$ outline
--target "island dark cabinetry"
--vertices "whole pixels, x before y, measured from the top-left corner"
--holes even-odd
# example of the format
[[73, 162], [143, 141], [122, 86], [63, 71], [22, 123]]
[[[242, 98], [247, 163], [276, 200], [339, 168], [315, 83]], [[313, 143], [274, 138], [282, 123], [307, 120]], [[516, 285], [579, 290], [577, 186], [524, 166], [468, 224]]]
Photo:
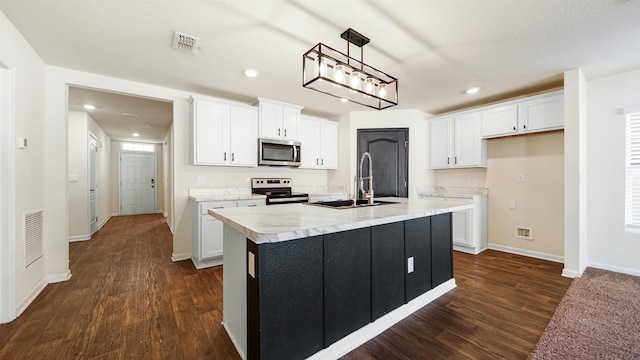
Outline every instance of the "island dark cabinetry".
[[453, 278], [452, 237], [452, 217], [450, 213], [431, 216], [431, 230], [432, 268], [432, 288], [437, 286], [452, 278]]
[[[254, 255], [255, 276], [247, 275], [247, 353], [249, 359], [303, 359], [324, 348], [323, 289], [323, 236], [317, 236], [292, 241], [257, 245], [251, 241], [247, 241], [247, 250]], [[249, 264], [253, 259], [247, 259]]]
[[257, 244], [246, 239], [247, 259], [247, 359], [304, 359], [398, 308], [452, 278], [453, 273], [451, 231], [451, 213], [443, 214], [288, 241]]
[[370, 228], [364, 228], [324, 235], [324, 300], [325, 322], [325, 346], [328, 346], [357, 329], [365, 325], [371, 321], [371, 253]]
[[401, 306], [405, 303], [405, 261], [404, 254], [405, 250], [404, 222], [393, 223], [376, 226], [371, 228], [371, 253], [372, 271], [371, 275], [372, 283], [371, 301], [372, 305], [371, 321], [372, 321]]
[[432, 268], [431, 249], [431, 217], [426, 217], [409, 220], [404, 222], [405, 230], [405, 259], [407, 259], [407, 263], [413, 262], [413, 271], [406, 274], [406, 302], [410, 301], [432, 288], [431, 283]]

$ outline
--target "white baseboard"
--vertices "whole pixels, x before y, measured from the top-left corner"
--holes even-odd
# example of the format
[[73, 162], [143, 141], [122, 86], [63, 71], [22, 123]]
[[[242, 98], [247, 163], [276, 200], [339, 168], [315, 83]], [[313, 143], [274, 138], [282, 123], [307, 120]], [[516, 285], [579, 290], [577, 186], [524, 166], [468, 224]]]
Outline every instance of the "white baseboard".
[[571, 278], [577, 278], [582, 276], [582, 272], [577, 271], [573, 270], [570, 270], [566, 268], [564, 268], [561, 275], [564, 277]]
[[88, 235], [71, 236], [68, 238], [68, 242], [74, 242], [90, 240], [91, 238], [91, 236], [87, 234]]
[[184, 260], [191, 259], [191, 253], [185, 253], [177, 254], [173, 253], [171, 258], [173, 262], [181, 261]]
[[42, 279], [25, 297], [17, 303], [16, 310], [16, 318], [20, 316], [25, 309], [30, 305], [46, 286], [48, 284], [46, 280]]
[[101, 229], [104, 225], [105, 224], [109, 221], [112, 216], [112, 214], [110, 214], [98, 225], [97, 230]]
[[451, 279], [446, 282], [412, 300], [408, 303], [396, 309], [348, 335], [324, 349], [310, 356], [307, 360], [337, 359], [373, 338], [413, 313], [456, 287], [455, 279]]
[[495, 244], [489, 244], [489, 249], [506, 252], [509, 253], [546, 260], [560, 263], [564, 263], [564, 257], [545, 253], [535, 251], [527, 250], [516, 248]]
[[62, 274], [58, 274], [48, 275], [46, 279], [48, 283], [56, 283], [66, 281], [70, 279], [72, 275], [69, 269], [67, 272]]
[[168, 218], [168, 213], [164, 212], [162, 213], [163, 215], [163, 217]]
[[589, 262], [587, 266], [599, 269], [606, 270], [614, 272], [621, 273], [634, 276], [640, 276], [640, 270], [638, 270], [626, 268], [610, 265], [599, 263], [593, 262]]

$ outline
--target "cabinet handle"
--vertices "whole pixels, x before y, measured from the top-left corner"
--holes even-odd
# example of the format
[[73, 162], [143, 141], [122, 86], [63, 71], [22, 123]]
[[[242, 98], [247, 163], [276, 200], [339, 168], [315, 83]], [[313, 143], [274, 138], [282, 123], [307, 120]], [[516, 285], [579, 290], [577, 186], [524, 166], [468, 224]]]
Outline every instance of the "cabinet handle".
[[284, 137], [287, 137], [287, 131], [288, 130], [284, 129]]
[[226, 161], [227, 159], [227, 154], [228, 153], [224, 152], [223, 160]]
[[235, 160], [234, 154], [232, 151], [231, 161], [234, 162]]
[[324, 159], [321, 160], [321, 164], [323, 167], [324, 163]]
[[527, 130], [526, 129], [526, 125], [523, 125], [523, 129]]
[[316, 161], [316, 165], [319, 165], [319, 160], [317, 157]]
[[281, 136], [281, 130], [282, 129], [278, 128], [278, 136]]
[[514, 132], [516, 129], [515, 125], [513, 128]]
[[450, 163], [450, 159], [448, 156], [447, 161], [448, 166]]
[[457, 164], [457, 155], [454, 159], [454, 164]]

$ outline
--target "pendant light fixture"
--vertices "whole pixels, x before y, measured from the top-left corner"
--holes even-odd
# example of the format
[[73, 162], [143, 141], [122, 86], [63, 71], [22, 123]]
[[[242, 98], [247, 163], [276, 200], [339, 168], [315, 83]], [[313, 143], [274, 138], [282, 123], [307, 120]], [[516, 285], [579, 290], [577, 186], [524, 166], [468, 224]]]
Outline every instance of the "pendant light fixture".
[[[342, 53], [321, 43], [317, 44], [303, 55], [303, 87], [318, 91], [335, 97], [376, 109], [381, 110], [398, 104], [398, 80], [391, 76], [368, 65], [363, 62], [363, 47], [371, 40], [352, 29], [348, 29], [340, 35], [347, 41], [347, 54]], [[350, 43], [360, 47], [360, 60], [350, 57]]]

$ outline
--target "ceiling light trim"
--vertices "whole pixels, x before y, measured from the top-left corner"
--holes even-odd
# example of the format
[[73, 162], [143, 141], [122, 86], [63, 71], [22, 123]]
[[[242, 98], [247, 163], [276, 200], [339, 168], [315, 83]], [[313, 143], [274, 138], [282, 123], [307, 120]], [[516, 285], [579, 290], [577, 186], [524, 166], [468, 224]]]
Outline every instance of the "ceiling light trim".
[[[379, 70], [363, 62], [362, 46], [368, 43], [369, 39], [363, 36], [352, 29], [349, 29], [340, 35], [347, 43], [347, 55], [321, 43], [317, 44], [303, 55], [303, 87], [311, 89], [340, 99], [344, 98], [351, 102], [379, 110], [398, 105], [398, 79]], [[351, 57], [349, 53], [349, 42], [361, 48], [361, 56], [360, 60]]]

